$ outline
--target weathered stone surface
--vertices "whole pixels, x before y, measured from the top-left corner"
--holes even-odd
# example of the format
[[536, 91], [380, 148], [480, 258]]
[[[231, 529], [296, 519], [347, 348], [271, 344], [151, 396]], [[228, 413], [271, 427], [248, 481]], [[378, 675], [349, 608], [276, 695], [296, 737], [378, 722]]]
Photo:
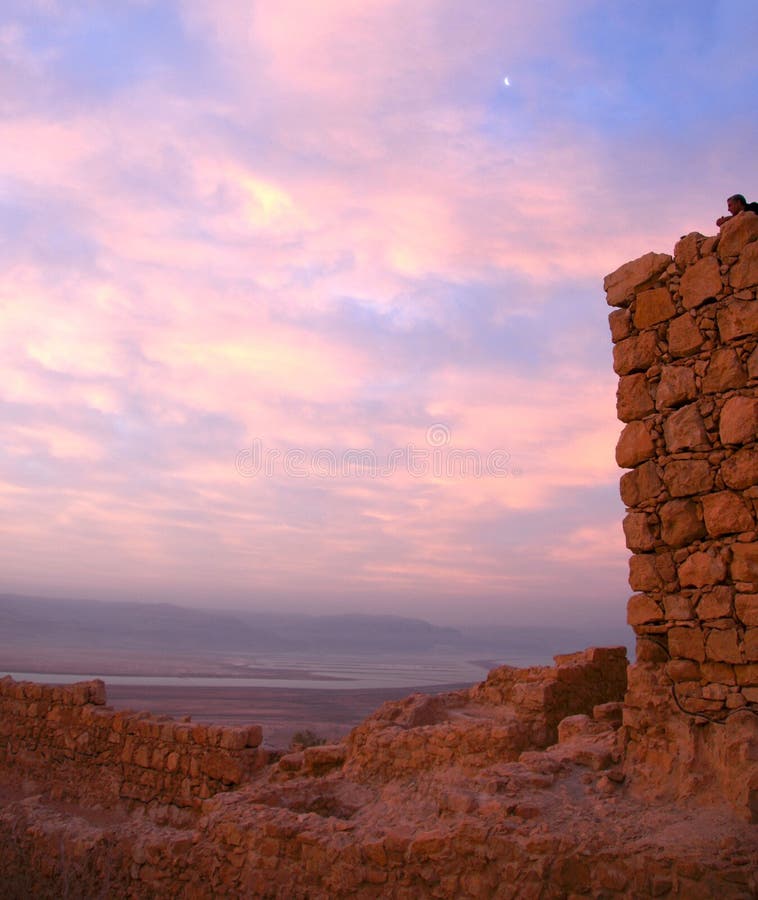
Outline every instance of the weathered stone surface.
[[745, 396], [736, 396], [727, 400], [721, 412], [719, 427], [720, 438], [723, 444], [744, 444], [754, 441], [758, 435], [758, 399]]
[[751, 662], [758, 661], [758, 628], [750, 628], [746, 630], [744, 637], [743, 654], [746, 661]]
[[661, 534], [663, 541], [671, 547], [682, 547], [693, 541], [704, 537], [706, 532], [700, 505], [694, 500], [675, 499], [666, 503], [660, 508]]
[[736, 614], [744, 626], [758, 626], [758, 594], [737, 594], [734, 601]]
[[690, 555], [679, 567], [679, 579], [682, 586], [702, 587], [708, 585], [717, 585], [726, 578], [726, 566], [723, 560], [719, 557], [703, 551], [699, 551]]
[[671, 413], [664, 425], [664, 437], [667, 449], [671, 454], [685, 450], [704, 449], [711, 445], [701, 416], [696, 403], [692, 403]]
[[739, 300], [733, 299], [718, 311], [717, 320], [719, 334], [722, 342], [728, 342], [738, 338], [758, 333], [758, 303], [750, 300]]
[[623, 519], [623, 528], [626, 540], [626, 544], [629, 549], [639, 552], [644, 552], [653, 549], [656, 543], [655, 533], [651, 526], [645, 513], [641, 512], [631, 512]]
[[709, 661], [715, 661], [731, 663], [738, 663], [746, 661], [740, 649], [737, 631], [733, 629], [713, 630], [707, 635], [705, 647], [706, 657]]
[[712, 490], [714, 479], [714, 475], [707, 460], [673, 460], [664, 467], [664, 482], [671, 496], [675, 498], [687, 496]]
[[739, 259], [732, 267], [729, 273], [729, 281], [731, 286], [736, 290], [740, 290], [755, 287], [758, 283], [758, 241], [754, 241], [743, 248]]
[[673, 317], [676, 313], [676, 308], [668, 290], [664, 288], [657, 288], [637, 294], [634, 316], [634, 324], [637, 329], [642, 330]]
[[700, 305], [707, 299], [714, 297], [722, 291], [722, 282], [718, 260], [711, 256], [700, 260], [687, 268], [681, 279], [680, 288], [684, 307], [689, 310]]
[[653, 591], [662, 587], [663, 583], [658, 573], [655, 562], [655, 554], [649, 553], [639, 553], [631, 556], [629, 562], [629, 583], [631, 588], [636, 591]]
[[617, 392], [617, 414], [619, 419], [624, 422], [628, 422], [643, 418], [654, 411], [654, 406], [644, 373], [640, 373], [621, 377]]
[[653, 598], [646, 594], [635, 594], [629, 600], [627, 606], [627, 623], [632, 626], [658, 621], [663, 619], [663, 612]]
[[695, 627], [677, 626], [671, 628], [669, 632], [669, 652], [673, 658], [682, 658], [703, 662], [705, 658], [705, 643], [702, 629]]
[[723, 462], [720, 471], [726, 485], [733, 489], [742, 490], [758, 483], [758, 448], [741, 448]]
[[621, 498], [628, 507], [641, 507], [649, 509], [664, 489], [664, 485], [659, 476], [655, 463], [649, 460], [622, 476], [620, 487]]
[[758, 216], [751, 212], [744, 212], [726, 221], [721, 227], [717, 250], [719, 258], [723, 261], [729, 261], [738, 255], [747, 244], [758, 239]]
[[662, 483], [657, 473], [656, 465], [652, 460], [648, 460], [622, 476], [620, 483], [621, 497], [627, 507], [634, 507], [654, 498], [658, 495], [662, 487]]
[[692, 602], [690, 597], [684, 594], [666, 594], [663, 598], [664, 611], [666, 619], [679, 621], [692, 619]]
[[758, 584], [758, 542], [753, 542], [749, 543], [736, 543], [732, 547], [731, 577], [738, 582], [753, 583]]
[[733, 589], [726, 585], [717, 585], [710, 590], [702, 594], [697, 606], [697, 614], [699, 618], [704, 620], [725, 618], [731, 616], [732, 608]]
[[747, 374], [734, 348], [723, 348], [713, 352], [705, 377], [702, 384], [704, 393], [714, 393], [743, 387], [747, 381]]
[[620, 375], [629, 374], [633, 372], [646, 370], [654, 363], [657, 352], [656, 332], [648, 331], [641, 334], [627, 338], [614, 345], [613, 349], [614, 371]]
[[[704, 337], [694, 320], [689, 313], [685, 313], [670, 321], [668, 329], [668, 345], [670, 354], [675, 357], [684, 357], [695, 353], [703, 345]], [[638, 368], [645, 368], [643, 365]]]
[[700, 666], [693, 660], [677, 658], [669, 661], [666, 665], [666, 672], [669, 678], [674, 682], [696, 681], [700, 680], [701, 674]]
[[747, 368], [749, 378], [753, 379], [758, 378], [758, 345], [756, 347], [748, 358]]
[[730, 491], [722, 491], [702, 497], [703, 510], [706, 529], [709, 535], [716, 537], [727, 534], [749, 530], [755, 525], [752, 513], [741, 497]]
[[623, 468], [632, 468], [647, 459], [653, 456], [655, 451], [653, 442], [649, 432], [644, 423], [639, 420], [626, 425], [619, 438], [615, 452], [617, 464]]
[[661, 376], [656, 393], [656, 408], [660, 410], [678, 406], [695, 398], [697, 394], [694, 371], [688, 365], [679, 365], [675, 366], [663, 366]]
[[692, 232], [687, 235], [682, 237], [676, 244], [674, 250], [674, 260], [679, 268], [683, 269], [695, 262], [698, 258], [698, 248], [700, 244], [706, 237], [698, 232]]
[[609, 315], [608, 319], [612, 337], [612, 342], [617, 343], [625, 339], [631, 335], [632, 329], [632, 324], [631, 313], [629, 309], [614, 309]]
[[672, 257], [667, 254], [658, 254], [651, 252], [633, 261], [628, 262], [606, 276], [604, 280], [604, 288], [607, 293], [607, 303], [612, 306], [626, 306], [635, 290], [646, 285], [661, 275], [672, 261]]

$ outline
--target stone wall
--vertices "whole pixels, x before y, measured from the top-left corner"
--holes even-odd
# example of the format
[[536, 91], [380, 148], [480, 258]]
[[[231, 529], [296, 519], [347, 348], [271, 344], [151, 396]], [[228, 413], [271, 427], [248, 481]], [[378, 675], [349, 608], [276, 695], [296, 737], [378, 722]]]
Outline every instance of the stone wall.
[[625, 717], [629, 742], [628, 763], [647, 782], [658, 780], [660, 790], [685, 792], [712, 784], [749, 816], [755, 816], [758, 791], [758, 539], [756, 516], [758, 509], [758, 299], [758, 215], [745, 212], [724, 224], [719, 238], [690, 233], [677, 243], [673, 256], [651, 253], [621, 267], [605, 279], [614, 351], [614, 368], [618, 375], [617, 414], [625, 424], [616, 449], [617, 464], [630, 470], [621, 478], [621, 496], [627, 508], [623, 529], [631, 556], [628, 620], [637, 635], [637, 665], [630, 670]]
[[163, 716], [114, 710], [107, 706], [103, 681], [82, 682], [68, 687], [54, 687], [28, 682], [16, 682], [8, 676], [0, 679], [0, 767], [24, 781], [33, 780], [41, 788], [52, 789], [55, 799], [85, 801], [89, 804], [112, 805], [119, 800], [165, 812], [167, 807], [198, 809], [204, 799], [240, 784], [266, 763], [266, 753], [260, 747], [263, 732], [260, 726], [230, 727], [179, 722]]

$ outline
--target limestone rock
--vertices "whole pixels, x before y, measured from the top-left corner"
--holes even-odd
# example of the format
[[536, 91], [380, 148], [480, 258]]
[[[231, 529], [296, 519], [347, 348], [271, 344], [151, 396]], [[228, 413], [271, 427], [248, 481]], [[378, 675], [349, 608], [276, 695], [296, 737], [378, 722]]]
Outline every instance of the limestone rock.
[[632, 468], [647, 459], [654, 455], [655, 449], [651, 436], [644, 423], [640, 421], [635, 421], [628, 424], [621, 433], [615, 452], [617, 464], [623, 468]]
[[653, 331], [647, 331], [638, 335], [627, 338], [614, 345], [613, 350], [614, 369], [617, 374], [624, 375], [634, 372], [647, 370], [654, 363], [657, 353], [657, 345], [656, 336]]
[[709, 446], [710, 442], [701, 416], [696, 403], [692, 403], [673, 412], [666, 421], [664, 425], [664, 436], [667, 449], [671, 454], [684, 450], [700, 449]]
[[639, 293], [636, 299], [636, 306], [634, 314], [634, 324], [637, 329], [642, 330], [673, 317], [676, 313], [676, 308], [667, 288], [656, 288]]
[[711, 256], [700, 260], [687, 268], [682, 277], [680, 287], [685, 309], [691, 309], [700, 305], [707, 299], [714, 297], [721, 292], [723, 286], [718, 261]]
[[694, 372], [688, 365], [679, 365], [675, 366], [666, 366], [662, 368], [660, 381], [657, 388], [656, 397], [656, 409], [662, 410], [668, 407], [675, 407], [694, 399], [697, 395]]
[[703, 392], [708, 393], [714, 393], [743, 387], [747, 381], [747, 374], [734, 348], [723, 348], [713, 352], [706, 374], [703, 379]]
[[673, 460], [666, 465], [664, 471], [664, 482], [669, 492], [673, 498], [683, 497], [709, 491], [713, 488], [714, 476], [707, 460]]
[[687, 235], [682, 237], [676, 244], [674, 250], [674, 260], [679, 268], [683, 269], [692, 264], [698, 259], [698, 254], [699, 246], [706, 237], [698, 232], [692, 232]]
[[654, 549], [656, 543], [656, 539], [655, 534], [649, 522], [646, 514], [642, 512], [631, 512], [623, 519], [623, 528], [626, 540], [626, 544], [629, 549], [639, 552], [643, 552]]
[[655, 464], [652, 460], [648, 460], [622, 476], [620, 483], [621, 497], [627, 507], [634, 507], [653, 499], [658, 495], [662, 487], [662, 483]]
[[738, 617], [745, 626], [758, 626], [758, 594], [738, 594], [735, 598], [735, 610]]
[[703, 345], [704, 337], [694, 320], [689, 314], [685, 313], [670, 321], [668, 331], [668, 344], [671, 355], [675, 357], [684, 357], [695, 353]]
[[745, 444], [755, 440], [758, 435], [758, 399], [744, 396], [736, 396], [727, 400], [721, 412], [719, 428], [720, 437], [723, 444]]
[[632, 327], [631, 312], [627, 309], [614, 309], [609, 315], [608, 319], [611, 332], [612, 340], [615, 344], [631, 335]]
[[634, 291], [644, 286], [661, 275], [672, 261], [672, 257], [667, 254], [658, 254], [651, 252], [633, 261], [628, 262], [606, 276], [604, 280], [604, 288], [607, 293], [607, 303], [612, 306], [626, 306]]
[[666, 503], [660, 508], [661, 530], [661, 535], [664, 542], [672, 547], [682, 547], [704, 536], [706, 532], [701, 509], [698, 503], [692, 500], [676, 499]]
[[619, 419], [624, 422], [628, 422], [643, 418], [654, 411], [654, 406], [644, 373], [627, 375], [620, 379], [617, 394], [617, 414]]
[[758, 483], [758, 449], [752, 448], [741, 448], [723, 462], [720, 471], [726, 485], [733, 489], [742, 490]]
[[737, 262], [733, 265], [729, 273], [729, 277], [730, 285], [737, 291], [748, 288], [752, 288], [758, 284], [758, 241], [754, 241], [744, 247]]
[[679, 582], [684, 586], [702, 587], [708, 585], [716, 585], [723, 581], [726, 575], [726, 565], [722, 559], [709, 553], [700, 551], [692, 554], [679, 566]]
[[705, 661], [705, 644], [703, 632], [699, 627], [672, 627], [669, 632], [669, 650], [672, 657], [700, 661]]
[[754, 520], [751, 511], [738, 495], [730, 491], [723, 491], [713, 494], [707, 495], [702, 498], [704, 518], [707, 531], [711, 536], [715, 537], [736, 532], [746, 531], [754, 527]]
[[758, 216], [754, 213], [745, 211], [727, 221], [722, 225], [718, 243], [718, 256], [723, 261], [729, 261], [740, 254], [744, 246], [758, 238]]
[[751, 583], [758, 585], [758, 542], [750, 543], [737, 543], [732, 546], [732, 551], [731, 574], [733, 579], [738, 582]]
[[758, 333], [758, 305], [755, 301], [732, 299], [728, 304], [720, 309], [717, 314], [717, 324], [720, 337], [722, 342], [729, 342], [739, 338]]

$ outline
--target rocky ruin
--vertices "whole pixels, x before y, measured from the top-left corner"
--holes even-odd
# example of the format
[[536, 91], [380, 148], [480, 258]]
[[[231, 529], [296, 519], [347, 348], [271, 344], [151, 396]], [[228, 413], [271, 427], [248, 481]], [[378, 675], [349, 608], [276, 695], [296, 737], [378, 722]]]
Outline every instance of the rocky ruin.
[[110, 709], [99, 681], [62, 688], [0, 680], [0, 880], [3, 898], [113, 897], [152, 898], [457, 898], [751, 898], [758, 895], [758, 444], [758, 216], [745, 212], [725, 224], [719, 237], [685, 236], [670, 255], [649, 253], [606, 278], [622, 431], [618, 446], [625, 533], [631, 556], [628, 619], [637, 636], [636, 662], [628, 667], [623, 648], [597, 649], [556, 657], [554, 667], [499, 668], [471, 689], [386, 703], [340, 743], [283, 753], [263, 751], [259, 727], [223, 728]]

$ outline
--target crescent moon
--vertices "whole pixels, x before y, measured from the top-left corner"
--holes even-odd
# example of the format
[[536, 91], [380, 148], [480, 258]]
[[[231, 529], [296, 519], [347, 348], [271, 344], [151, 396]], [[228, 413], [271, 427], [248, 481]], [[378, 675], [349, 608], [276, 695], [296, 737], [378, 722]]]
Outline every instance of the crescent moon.
[[509, 87], [510, 85], [510, 81], [508, 76], [506, 76], [503, 81], [504, 85]]

